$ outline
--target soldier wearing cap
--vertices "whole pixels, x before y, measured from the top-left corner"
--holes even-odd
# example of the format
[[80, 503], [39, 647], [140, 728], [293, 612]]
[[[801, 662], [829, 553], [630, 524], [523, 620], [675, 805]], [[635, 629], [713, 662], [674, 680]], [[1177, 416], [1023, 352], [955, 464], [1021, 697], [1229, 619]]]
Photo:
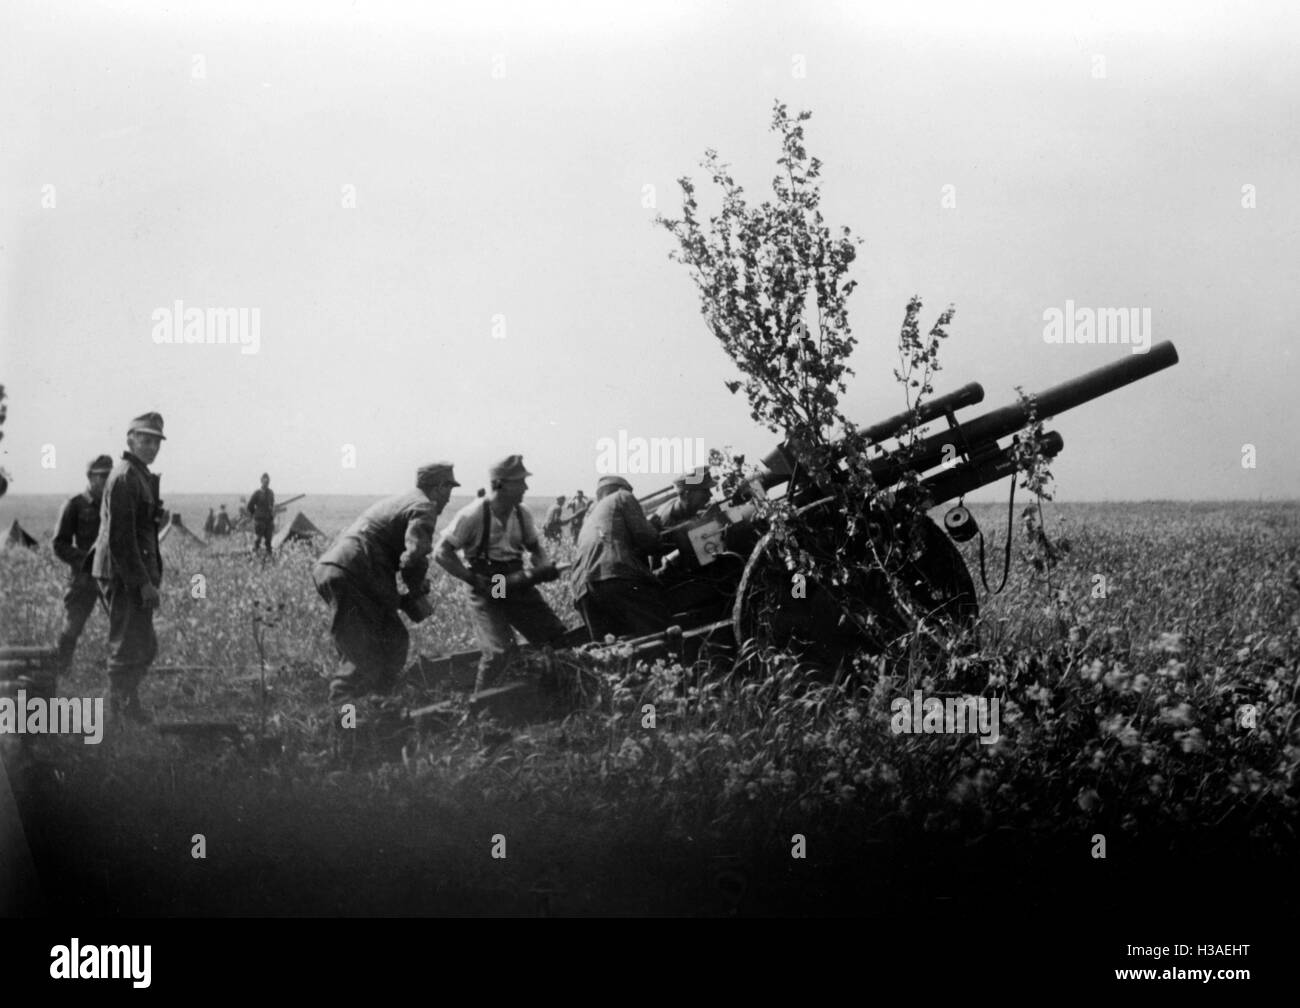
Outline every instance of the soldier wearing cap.
[[[329, 689], [332, 702], [392, 691], [405, 666], [410, 636], [398, 614], [399, 608], [416, 622], [429, 615], [427, 573], [437, 517], [446, 506], [456, 482], [452, 462], [436, 462], [418, 468], [415, 490], [384, 499], [370, 506], [348, 527], [318, 560], [312, 574], [319, 594], [335, 610], [330, 632], [342, 660]], [[399, 576], [408, 592], [400, 595], [397, 583]]]
[[678, 494], [655, 510], [649, 521], [661, 530], [669, 528], [693, 517], [708, 506], [711, 500], [714, 483], [709, 466], [699, 466], [690, 473], [677, 477], [673, 484]]
[[646, 556], [665, 551], [657, 531], [647, 519], [628, 482], [619, 476], [604, 476], [597, 485], [596, 498], [581, 531], [571, 575], [576, 608], [582, 616], [593, 641], [602, 641], [607, 634], [632, 637], [661, 632], [669, 627], [671, 615], [666, 596], [647, 565]]
[[160, 495], [159, 476], [149, 470], [164, 440], [162, 417], [154, 411], [135, 418], [129, 425], [127, 439], [128, 449], [110, 473], [103, 494], [99, 528], [91, 571], [108, 597], [110, 623], [108, 672], [110, 681], [110, 712], [144, 724], [152, 720], [140, 704], [138, 687], [157, 654], [157, 642], [152, 619], [159, 602], [162, 565], [157, 536], [164, 512]]
[[[551, 645], [566, 633], [566, 629], [534, 585], [558, 578], [558, 572], [539, 542], [532, 513], [521, 505], [529, 474], [520, 455], [510, 455], [489, 470], [491, 494], [486, 500], [475, 500], [458, 512], [443, 534], [435, 559], [445, 570], [470, 586], [470, 603], [481, 653], [475, 691], [480, 692], [494, 682], [517, 647], [514, 633], [517, 629], [531, 645]], [[532, 559], [532, 571], [525, 573], [523, 560], [526, 551]]]
[[70, 573], [67, 591], [64, 596], [64, 622], [58, 641], [58, 668], [63, 671], [70, 667], [79, 637], [100, 596], [93, 575], [83, 567], [95, 545], [100, 525], [100, 510], [106, 483], [114, 465], [110, 455], [100, 455], [88, 464], [86, 489], [66, 501], [61, 510], [53, 546], [56, 556], [68, 565]]
[[254, 491], [246, 505], [247, 513], [252, 516], [254, 525], [254, 537], [253, 554], [257, 553], [260, 545], [264, 539], [268, 557], [272, 555], [272, 537], [274, 530], [275, 496], [270, 487], [270, 476], [264, 472], [260, 478], [260, 488]]

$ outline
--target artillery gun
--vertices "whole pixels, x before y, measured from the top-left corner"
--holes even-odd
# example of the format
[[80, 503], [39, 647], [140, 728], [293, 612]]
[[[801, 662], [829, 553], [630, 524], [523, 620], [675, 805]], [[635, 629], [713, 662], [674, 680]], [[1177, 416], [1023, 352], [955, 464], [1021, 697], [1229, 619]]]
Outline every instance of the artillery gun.
[[[827, 489], [802, 472], [788, 443], [766, 455], [758, 476], [726, 500], [665, 531], [678, 550], [660, 575], [677, 623], [688, 637], [728, 635], [736, 644], [751, 640], [788, 649], [830, 665], [846, 654], [879, 651], [889, 639], [908, 630], [905, 602], [933, 623], [957, 629], [972, 624], [980, 611], [970, 571], [956, 545], [978, 534], [973, 517], [961, 503], [947, 511], [942, 529], [928, 516], [921, 521], [911, 544], [903, 541], [907, 514], [951, 501], [1016, 473], [1015, 445], [1001, 446], [998, 439], [1014, 436], [1031, 422], [1030, 407], [1039, 420], [1053, 417], [1178, 363], [1174, 344], [1163, 341], [1144, 354], [1108, 364], [1021, 401], [959, 423], [955, 412], [983, 402], [984, 389], [975, 382], [922, 404], [914, 413], [900, 413], [858, 432], [868, 444], [880, 446], [908, 431], [946, 420], [947, 426], [918, 439], [906, 452], [883, 450], [867, 464], [874, 484], [883, 492], [875, 506], [846, 516]], [[828, 588], [796, 580], [779, 555], [775, 533], [764, 526], [757, 500], [780, 490], [804, 519], [798, 545], [810, 554], [834, 558], [844, 582]], [[1065, 446], [1059, 433], [1046, 432], [1038, 442], [1045, 457], [1055, 457]], [[677, 492], [670, 486], [640, 499], [647, 512]], [[893, 558], [891, 579], [881, 565], [881, 558]], [[646, 639], [637, 645], [650, 649], [656, 642]]]
[[[817, 664], [834, 667], [847, 655], [877, 652], [909, 626], [901, 604], [907, 602], [930, 622], [956, 629], [973, 623], [980, 610], [971, 575], [956, 544], [975, 535], [974, 519], [960, 503], [946, 514], [943, 528], [926, 516], [916, 527], [920, 542], [904, 543], [902, 534], [915, 507], [932, 508], [1016, 473], [1015, 446], [998, 444], [1028, 426], [1033, 415], [1043, 421], [1178, 363], [1174, 344], [1162, 341], [1146, 353], [1108, 364], [1021, 401], [959, 424], [956, 411], [983, 402], [984, 389], [975, 382], [857, 432], [881, 451], [867, 463], [879, 500], [856, 514], [844, 515], [833, 494], [802, 471], [788, 443], [765, 456], [758, 475], [725, 500], [662, 532], [677, 549], [657, 575], [668, 596], [674, 624], [667, 632], [617, 642], [638, 658], [667, 654], [691, 660], [713, 648], [731, 651], [748, 641], [783, 648]], [[828, 589], [809, 582], [796, 592], [773, 532], [761, 516], [759, 500], [782, 492], [804, 518], [798, 544], [809, 553], [835, 557], [844, 582]], [[425, 662], [428, 675], [471, 681], [478, 652], [467, 652]], [[948, 426], [920, 438], [905, 452], [884, 450], [884, 443], [939, 420]], [[1048, 431], [1038, 441], [1044, 456], [1054, 457], [1064, 448], [1061, 435]], [[648, 513], [678, 492], [669, 486], [638, 499]], [[577, 626], [560, 641], [564, 646], [591, 646], [585, 627]], [[880, 559], [899, 559], [886, 574]]]

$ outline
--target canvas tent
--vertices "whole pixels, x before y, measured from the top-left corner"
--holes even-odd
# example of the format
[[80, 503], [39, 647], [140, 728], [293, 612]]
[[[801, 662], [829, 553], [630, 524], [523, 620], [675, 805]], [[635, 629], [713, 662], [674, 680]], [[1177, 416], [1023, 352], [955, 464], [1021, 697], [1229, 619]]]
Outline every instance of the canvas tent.
[[206, 549], [206, 543], [184, 525], [179, 514], [173, 512], [170, 517], [170, 521], [162, 530], [159, 535], [160, 548], [170, 551], [180, 549]]
[[4, 544], [5, 548], [21, 546], [31, 549], [37, 549], [39, 544], [36, 539], [30, 536], [21, 526], [15, 518], [9, 529]]
[[304, 541], [310, 543], [317, 537], [323, 537], [323, 533], [301, 512], [297, 512], [293, 520], [278, 532], [273, 539], [273, 547], [278, 550], [287, 542], [293, 542]]

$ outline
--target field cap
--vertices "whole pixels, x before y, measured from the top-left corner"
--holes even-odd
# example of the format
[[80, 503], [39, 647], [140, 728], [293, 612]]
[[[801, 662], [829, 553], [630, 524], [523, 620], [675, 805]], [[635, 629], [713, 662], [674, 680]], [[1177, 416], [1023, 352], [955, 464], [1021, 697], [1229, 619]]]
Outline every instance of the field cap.
[[113, 467], [113, 461], [111, 457], [107, 455], [99, 455], [87, 465], [87, 475], [102, 474], [106, 474], [111, 472]]
[[462, 485], [455, 480], [454, 474], [453, 463], [442, 461], [422, 465], [417, 470], [416, 486], [421, 488], [434, 486], [444, 483], [450, 483], [453, 487]]
[[158, 412], [149, 412], [134, 418], [129, 425], [128, 433], [144, 433], [158, 436], [162, 440], [166, 439], [163, 433], [163, 419]]
[[688, 487], [694, 488], [709, 489], [715, 485], [709, 466], [698, 466], [689, 473], [677, 477], [673, 483], [675, 488], [682, 490]]
[[633, 489], [629, 482], [622, 477], [615, 475], [607, 475], [600, 478], [596, 487], [596, 493], [599, 497], [603, 489], [613, 487], [611, 488], [626, 490], [631, 492]]
[[524, 466], [521, 455], [515, 454], [506, 457], [489, 469], [489, 476], [491, 480], [521, 479], [532, 475]]

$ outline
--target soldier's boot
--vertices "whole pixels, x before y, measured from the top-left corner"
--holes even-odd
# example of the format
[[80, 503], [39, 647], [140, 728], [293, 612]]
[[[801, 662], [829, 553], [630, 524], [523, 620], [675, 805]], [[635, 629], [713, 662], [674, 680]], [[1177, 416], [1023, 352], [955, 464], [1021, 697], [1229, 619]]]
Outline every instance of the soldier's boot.
[[152, 715], [143, 707], [139, 698], [138, 689], [141, 673], [137, 670], [114, 671], [110, 673], [110, 712], [114, 719], [120, 719], [140, 725], [148, 725], [153, 723]]

